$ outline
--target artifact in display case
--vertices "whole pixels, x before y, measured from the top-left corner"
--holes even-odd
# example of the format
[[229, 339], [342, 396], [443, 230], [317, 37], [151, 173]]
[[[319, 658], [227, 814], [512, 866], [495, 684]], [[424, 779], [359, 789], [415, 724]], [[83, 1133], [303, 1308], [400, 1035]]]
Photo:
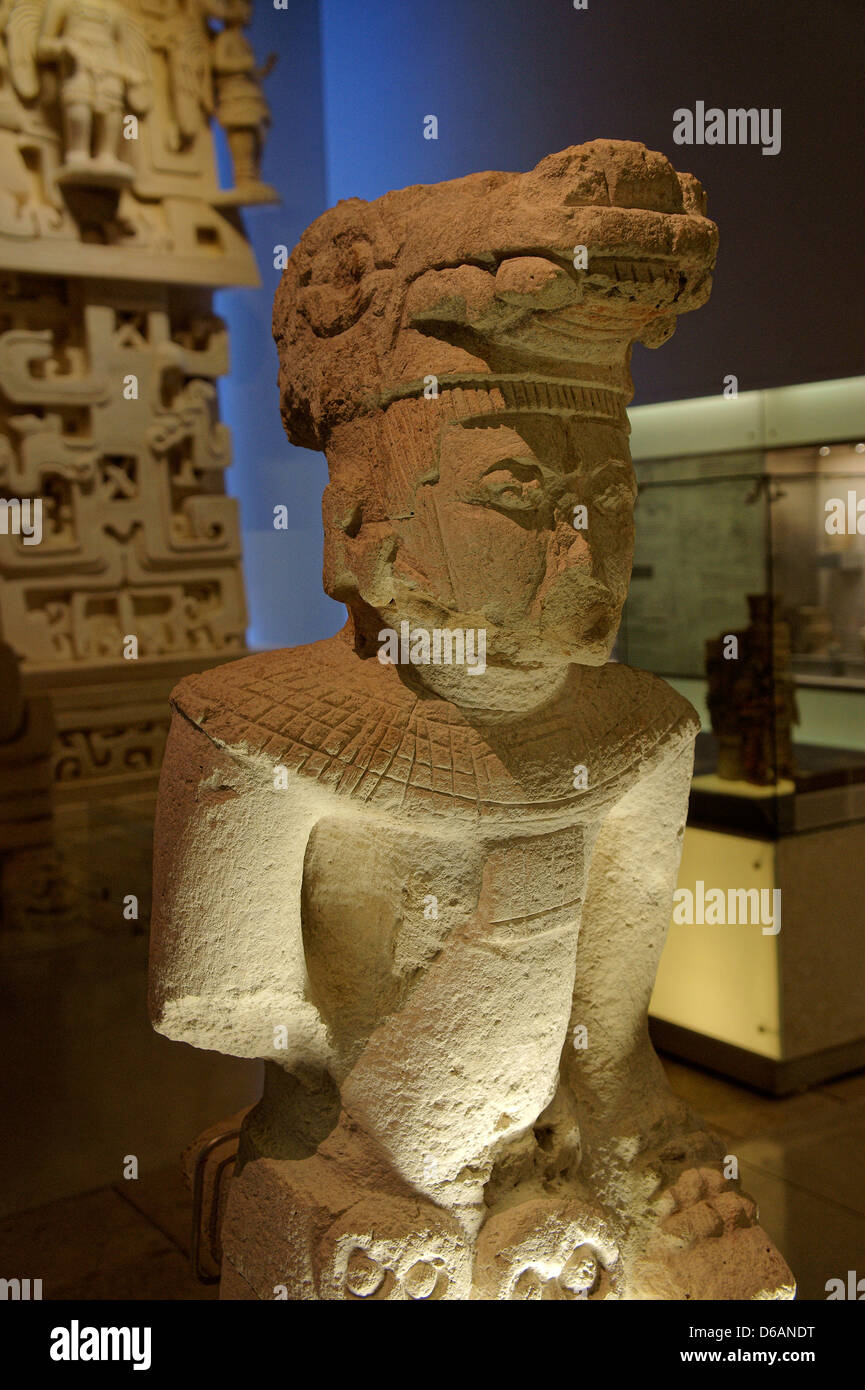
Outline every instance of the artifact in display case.
[[790, 609], [790, 618], [792, 633], [792, 646], [800, 655], [828, 656], [835, 643], [832, 623], [826, 610], [820, 606], [806, 604]]
[[776, 596], [748, 595], [751, 622], [745, 630], [726, 633], [706, 643], [706, 664], [708, 683], [707, 703], [718, 744], [718, 776], [727, 780], [740, 780], [769, 786], [794, 775], [792, 728], [798, 721], [791, 657], [789, 625], [775, 615], [780, 602]]
[[705, 643], [721, 631], [742, 628], [748, 620], [748, 594], [764, 593], [775, 602], [776, 619], [789, 622], [792, 671], [798, 684], [818, 676], [822, 684], [865, 685], [862, 634], [865, 618], [865, 481], [862, 445], [841, 444], [652, 460], [636, 464], [639, 489], [633, 581], [625, 611], [619, 647], [620, 658], [669, 677], [700, 680], [704, 674]]
[[[697, 741], [678, 889], [696, 892], [704, 884], [718, 884], [724, 891], [778, 894], [784, 928], [755, 944], [746, 933], [671, 923], [652, 1003], [653, 1035], [668, 1051], [782, 1095], [865, 1063], [865, 1007], [861, 987], [863, 864], [865, 860], [865, 664], [860, 650], [865, 612], [862, 447], [849, 443], [638, 462], [635, 567], [619, 651], [620, 658], [664, 675], [704, 713]], [[814, 998], [832, 1002], [815, 1009]]]
[[[862, 468], [863, 445], [850, 443], [647, 460], [636, 464], [639, 486], [634, 567], [617, 650], [618, 658], [668, 678], [703, 711], [703, 732], [697, 742], [695, 771], [700, 779], [719, 774], [714, 783], [701, 781], [691, 814], [707, 794], [724, 818], [733, 811], [730, 796], [745, 796], [745, 781], [766, 793], [740, 809], [743, 830], [751, 819], [793, 825], [793, 807], [778, 805], [781, 796], [859, 782], [865, 745], [865, 475]], [[765, 739], [762, 759], [754, 727], [746, 738], [729, 702], [746, 698], [741, 676], [718, 665], [718, 634], [744, 633], [749, 623], [749, 596], [759, 594], [772, 606], [775, 631], [774, 676], [778, 709], [773, 743]], [[745, 745], [750, 739], [752, 773], [744, 775]], [[726, 790], [725, 808], [717, 797]]]

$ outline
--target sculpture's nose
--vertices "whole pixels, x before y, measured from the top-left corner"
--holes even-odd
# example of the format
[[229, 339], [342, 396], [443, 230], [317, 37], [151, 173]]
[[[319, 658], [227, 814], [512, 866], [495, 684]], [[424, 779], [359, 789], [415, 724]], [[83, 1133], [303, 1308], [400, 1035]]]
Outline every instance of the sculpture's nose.
[[682, 213], [691, 190], [689, 184], [685, 186], [667, 157], [636, 143], [599, 140], [551, 155], [524, 177], [528, 180], [543, 180], [549, 197], [550, 190], [568, 206], [604, 206], [667, 213]]

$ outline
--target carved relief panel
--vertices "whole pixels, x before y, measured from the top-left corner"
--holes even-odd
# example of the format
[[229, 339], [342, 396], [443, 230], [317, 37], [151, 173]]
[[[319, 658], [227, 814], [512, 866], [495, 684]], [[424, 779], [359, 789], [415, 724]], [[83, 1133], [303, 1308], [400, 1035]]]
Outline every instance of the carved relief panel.
[[137, 635], [139, 657], [241, 648], [245, 623], [236, 504], [224, 495], [223, 473], [231, 457], [229, 431], [217, 418], [215, 380], [227, 367], [227, 331], [200, 295], [157, 288], [131, 290], [85, 281], [53, 281], [10, 275], [5, 280], [0, 345], [0, 498], [41, 501], [41, 537], [10, 534], [0, 552], [3, 595], [0, 604], [4, 635], [33, 668], [56, 662], [121, 659], [124, 635]]

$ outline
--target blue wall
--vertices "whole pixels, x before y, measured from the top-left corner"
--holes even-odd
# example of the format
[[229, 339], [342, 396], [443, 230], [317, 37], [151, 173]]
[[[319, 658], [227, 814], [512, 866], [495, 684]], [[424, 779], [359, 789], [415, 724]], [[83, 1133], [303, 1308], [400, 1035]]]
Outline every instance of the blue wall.
[[[260, 63], [273, 51], [279, 59], [265, 86], [273, 117], [261, 176], [278, 189], [283, 203], [246, 210], [244, 217], [263, 281], [260, 289], [220, 292], [215, 306], [230, 324], [231, 372], [220, 388], [221, 411], [233, 434], [235, 462], [228, 474], [228, 488], [240, 502], [250, 626], [247, 636], [251, 646], [272, 647], [299, 644], [327, 636], [342, 626], [346, 611], [326, 596], [321, 587], [322, 549], [320, 499], [328, 478], [324, 457], [289, 445], [281, 425], [277, 384], [277, 357], [271, 334], [272, 300], [281, 273], [274, 268], [274, 246], [284, 244], [291, 250], [307, 225], [327, 208], [320, 32], [317, 0], [290, 0], [291, 9], [276, 11], [271, 4], [256, 0], [251, 39]], [[281, 502], [289, 508], [290, 530], [273, 530], [273, 507]]]
[[[850, 150], [862, 122], [857, 108], [865, 15], [861, 0], [837, 0], [833, 7], [795, 0], [760, 5], [744, 0], [708, 5], [689, 0], [589, 0], [588, 11], [575, 11], [569, 0], [318, 0], [289, 0], [289, 10], [274, 10], [271, 0], [256, 0], [252, 40], [261, 58], [276, 50], [280, 62], [266, 85], [274, 116], [263, 173], [285, 199], [280, 208], [252, 210], [246, 216], [263, 277], [263, 289], [219, 296], [233, 336], [233, 370], [223, 393], [223, 410], [235, 434], [234, 489], [242, 504], [252, 643], [269, 646], [314, 640], [340, 627], [344, 611], [322, 594], [320, 496], [327, 477], [322, 459], [286, 444], [279, 419], [269, 308], [279, 273], [272, 268], [274, 243], [293, 245], [306, 225], [340, 197], [375, 198], [391, 188], [446, 179], [484, 168], [527, 169], [551, 151], [598, 136], [639, 139], [697, 175], [709, 190], [709, 211], [722, 230], [714, 295], [705, 308], [680, 320], [674, 339], [656, 354], [638, 346], [633, 365], [637, 403], [710, 394], [733, 372], [742, 390], [865, 372], [865, 336], [849, 305], [849, 286], [863, 277], [863, 181], [852, 174]], [[782, 151], [773, 158], [752, 147], [676, 147], [672, 142], [673, 111], [701, 100], [710, 105], [782, 108]], [[272, 531], [273, 505], [287, 503], [294, 522], [289, 533]], [[421, 123], [428, 113], [439, 117], [439, 140], [424, 140]]]

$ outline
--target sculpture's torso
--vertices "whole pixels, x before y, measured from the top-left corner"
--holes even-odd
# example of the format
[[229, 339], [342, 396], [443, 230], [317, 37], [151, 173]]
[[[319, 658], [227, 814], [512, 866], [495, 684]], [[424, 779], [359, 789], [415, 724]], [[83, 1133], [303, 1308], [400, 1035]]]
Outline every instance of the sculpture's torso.
[[[455, 939], [483, 932], [483, 948], [511, 959], [518, 974], [523, 955], [536, 956], [541, 943], [556, 956], [556, 986], [566, 1012], [592, 846], [602, 820], [637, 779], [694, 735], [694, 715], [687, 703], [659, 679], [624, 666], [574, 668], [560, 695], [529, 721], [484, 726], [442, 699], [424, 698], [376, 660], [360, 661], [343, 635], [315, 645], [255, 656], [185, 680], [175, 692], [175, 707], [216, 745], [249, 765], [274, 798], [287, 798], [295, 809], [279, 852], [291, 882], [300, 883], [300, 903], [287, 905], [289, 917], [300, 915], [309, 996], [323, 1017], [333, 1046], [332, 1065], [341, 1080], [357, 1061], [375, 1028], [403, 1004], [444, 947], [453, 955]], [[282, 803], [265, 799], [262, 821]], [[558, 1060], [551, 1052], [546, 1075]]]

